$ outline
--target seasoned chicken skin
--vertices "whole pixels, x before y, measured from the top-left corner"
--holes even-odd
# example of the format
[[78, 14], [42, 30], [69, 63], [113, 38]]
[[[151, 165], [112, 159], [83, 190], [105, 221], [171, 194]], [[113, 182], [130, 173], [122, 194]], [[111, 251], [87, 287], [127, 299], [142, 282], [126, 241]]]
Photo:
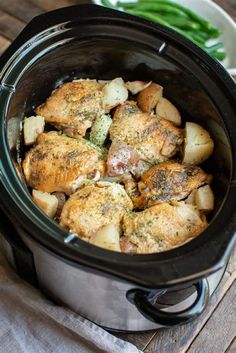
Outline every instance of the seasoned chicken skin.
[[138, 188], [141, 194], [141, 195], [136, 198], [134, 202], [137, 207], [141, 208], [148, 207], [161, 203], [176, 200], [180, 200], [186, 197], [195, 189], [211, 181], [211, 176], [206, 174], [201, 168], [195, 166], [185, 165], [172, 161], [168, 161], [156, 165], [151, 168], [141, 176], [141, 180], [138, 184]]
[[68, 135], [76, 137], [85, 135], [87, 129], [91, 127], [93, 122], [96, 118], [98, 116], [104, 113], [104, 110], [102, 106], [102, 99], [103, 95], [102, 90], [103, 86], [97, 82], [92, 80], [83, 80], [81, 81], [67, 82], [54, 91], [46, 101], [35, 110], [36, 114], [44, 117], [45, 121], [50, 123], [59, 129], [63, 130]]
[[132, 202], [121, 185], [107, 182], [99, 182], [95, 184], [88, 185], [79, 190], [68, 199], [63, 208], [61, 216], [60, 225], [88, 240], [102, 227], [111, 224], [115, 225], [119, 230], [121, 220], [124, 214], [133, 207]]
[[171, 122], [143, 112], [138, 108], [136, 102], [132, 101], [126, 101], [125, 103], [117, 108], [113, 117], [113, 122], [110, 128], [110, 136], [112, 141], [119, 140], [123, 141], [134, 148], [139, 154], [141, 158], [153, 164], [162, 162], [173, 156], [183, 141], [183, 130], [174, 126]]
[[101, 150], [83, 138], [76, 139], [61, 135], [57, 132], [48, 132], [40, 135], [37, 140], [38, 144], [27, 153], [24, 161], [23, 162], [23, 170], [28, 184], [34, 189], [51, 193], [57, 191], [65, 192], [66, 194], [70, 194], [76, 190], [84, 178], [88, 177], [96, 171], [100, 173], [101, 177], [104, 174], [105, 164]]
[[189, 239], [197, 236], [206, 228], [207, 224], [205, 216], [201, 216], [199, 212], [194, 206], [185, 204], [184, 202], [176, 202], [173, 204], [165, 203], [153, 206], [141, 212], [131, 212], [125, 215], [123, 219], [124, 237], [121, 238], [121, 249], [124, 251], [142, 253], [149, 253], [165, 251], [182, 244], [189, 240]]

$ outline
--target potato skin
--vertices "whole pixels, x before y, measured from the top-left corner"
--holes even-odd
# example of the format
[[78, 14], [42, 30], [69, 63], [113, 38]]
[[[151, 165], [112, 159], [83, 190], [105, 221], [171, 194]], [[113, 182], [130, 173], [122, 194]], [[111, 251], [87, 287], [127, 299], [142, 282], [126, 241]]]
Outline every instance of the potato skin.
[[166, 120], [170, 121], [174, 124], [178, 126], [182, 125], [181, 124], [181, 116], [177, 108], [167, 99], [163, 97], [162, 97], [158, 103], [156, 107], [156, 114], [162, 118], [166, 119]]
[[144, 112], [146, 112], [151, 113], [152, 111], [156, 106], [158, 102], [159, 102], [163, 95], [163, 87], [157, 84], [153, 83], [151, 83], [148, 87], [142, 90], [139, 94], [137, 98], [137, 102], [140, 109]]
[[198, 209], [205, 212], [212, 211], [214, 208], [214, 195], [210, 186], [208, 185], [206, 185], [201, 187], [196, 191], [195, 198], [195, 202]]
[[214, 147], [214, 143], [209, 134], [208, 131], [198, 124], [191, 122], [187, 122], [185, 130], [185, 139], [183, 155], [183, 163], [188, 164], [194, 165], [198, 165], [202, 163], [209, 158], [213, 151]]

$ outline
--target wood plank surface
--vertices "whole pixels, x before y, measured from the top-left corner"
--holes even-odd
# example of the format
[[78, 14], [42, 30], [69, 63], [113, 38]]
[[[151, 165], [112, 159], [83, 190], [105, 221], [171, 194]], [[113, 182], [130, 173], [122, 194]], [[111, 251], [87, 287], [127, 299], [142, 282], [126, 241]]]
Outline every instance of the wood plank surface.
[[71, 0], [29, 0], [27, 1], [40, 7], [46, 11], [49, 11], [58, 8], [75, 5], [81, 3], [89, 3], [90, 1]]
[[44, 12], [44, 10], [36, 5], [26, 0], [0, 0], [0, 9], [6, 13], [17, 18], [18, 19], [23, 22], [28, 22], [34, 17]]
[[24, 28], [25, 24], [25, 23], [10, 15], [0, 10], [0, 35], [2, 35], [7, 39], [12, 41], [21, 31]]
[[5, 38], [0, 35], [0, 55], [3, 51], [4, 53], [5, 48], [6, 50], [9, 45], [10, 45], [11, 41], [9, 41], [9, 40]]
[[235, 353], [236, 351], [236, 338], [233, 339], [233, 340], [226, 351], [226, 353]]
[[[236, 285], [236, 248], [232, 255], [225, 274], [219, 287], [213, 295], [206, 310], [197, 320], [185, 325], [170, 329], [162, 329], [150, 332], [129, 334], [116, 334], [118, 337], [131, 342], [146, 353], [236, 353], [236, 341], [235, 337], [236, 331], [235, 295]], [[30, 19], [44, 12], [58, 8], [91, 1], [73, 0], [0, 0], [0, 54], [6, 49]], [[230, 15], [236, 19], [236, 0], [215, 0], [215, 2], [224, 8]], [[231, 44], [236, 46], [236, 43]]]
[[[187, 353], [200, 353], [204, 352], [215, 353], [220, 353], [225, 352], [228, 347], [228, 343], [232, 341], [235, 337], [236, 319], [236, 280], [232, 285], [225, 295], [223, 299], [218, 306], [217, 310], [213, 314], [210, 319], [206, 324], [203, 329], [198, 335], [194, 341], [191, 345]], [[222, 322], [222, 318], [227, 318], [227, 319]]]
[[219, 5], [227, 12], [233, 17], [236, 19], [236, 1], [234, 0], [215, 0], [215, 2]]

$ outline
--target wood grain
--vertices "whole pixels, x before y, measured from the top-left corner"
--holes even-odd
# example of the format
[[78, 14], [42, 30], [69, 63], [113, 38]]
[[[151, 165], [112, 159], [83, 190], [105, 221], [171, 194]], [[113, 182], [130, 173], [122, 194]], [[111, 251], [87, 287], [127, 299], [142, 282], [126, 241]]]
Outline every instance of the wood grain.
[[236, 351], [236, 338], [234, 338], [234, 339], [229, 346], [226, 351], [226, 353], [235, 353]]
[[11, 42], [7, 39], [1, 36], [0, 37], [0, 54], [9, 46]]
[[0, 35], [2, 34], [4, 37], [10, 40], [13, 40], [21, 31], [24, 27], [25, 25], [26, 24], [21, 21], [12, 16], [11, 16], [4, 12], [0, 10]]
[[35, 4], [35, 5], [40, 7], [46, 11], [49, 11], [58, 8], [74, 5], [82, 3], [87, 3], [91, 1], [70, 0], [28, 0], [31, 4]]
[[234, 0], [215, 0], [215, 2], [219, 5], [233, 17], [234, 17], [235, 20], [236, 18], [236, 1]]
[[133, 344], [139, 349], [143, 351], [144, 351], [151, 341], [155, 338], [156, 334], [156, 331], [149, 331], [151, 332], [147, 332], [129, 333], [131, 334], [123, 333], [115, 333], [115, 336], [120, 338]]
[[204, 352], [213, 353], [220, 353], [225, 352], [228, 347], [228, 343], [233, 340], [235, 336], [236, 322], [236, 280], [234, 282], [223, 299], [220, 303], [217, 309], [213, 314], [210, 319], [194, 341], [187, 353], [200, 353]]
[[43, 12], [43, 9], [42, 9], [36, 5], [31, 3], [26, 0], [0, 0], [0, 9], [6, 13], [15, 17], [23, 22], [28, 22], [34, 17], [38, 15]]

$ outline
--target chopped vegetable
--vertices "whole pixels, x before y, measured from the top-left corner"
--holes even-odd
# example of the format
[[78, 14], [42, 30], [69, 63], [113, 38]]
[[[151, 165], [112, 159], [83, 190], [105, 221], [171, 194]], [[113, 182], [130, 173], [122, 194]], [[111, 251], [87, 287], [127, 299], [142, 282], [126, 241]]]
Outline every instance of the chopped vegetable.
[[58, 198], [54, 195], [52, 195], [49, 193], [36, 190], [33, 190], [32, 193], [32, 197], [36, 204], [51, 218], [53, 218], [55, 215], [57, 211], [58, 203]]
[[119, 252], [121, 251], [120, 246], [120, 238], [119, 233], [117, 229], [114, 224], [110, 224], [100, 228], [95, 235], [95, 236], [92, 237], [91, 242], [93, 244], [106, 249], [115, 251]]
[[107, 115], [103, 114], [103, 115], [97, 117], [92, 127], [90, 135], [90, 141], [99, 146], [102, 146], [107, 138], [110, 126], [112, 124], [112, 120], [110, 116], [111, 115]]
[[184, 150], [183, 163], [188, 164], [196, 165], [200, 164], [210, 157], [213, 151], [214, 147], [214, 143], [209, 134], [208, 131], [198, 124], [191, 122], [187, 122], [185, 130], [185, 139]]
[[196, 205], [199, 210], [207, 212], [208, 211], [212, 211], [214, 208], [214, 195], [209, 185], [204, 185], [206, 186], [203, 186], [198, 189], [197, 190], [195, 196], [195, 201]]
[[181, 124], [181, 116], [177, 108], [167, 99], [163, 97], [162, 97], [156, 107], [156, 114], [162, 118], [166, 119], [166, 120], [170, 121], [174, 124], [178, 126], [182, 125]]
[[125, 83], [125, 85], [130, 92], [134, 95], [135, 95], [141, 91], [149, 86], [152, 82], [153, 81], [148, 82], [142, 81], [129, 81]]
[[110, 110], [118, 105], [123, 103], [124, 101], [128, 99], [128, 90], [125, 86], [125, 84], [122, 78], [115, 78], [104, 86], [103, 89], [103, 105], [106, 111], [110, 111]]
[[32, 116], [28, 118], [25, 118], [24, 121], [24, 139], [25, 145], [30, 145], [34, 144], [39, 134], [41, 134], [44, 130], [45, 122], [43, 117], [41, 116]]
[[148, 87], [142, 90], [139, 94], [137, 98], [137, 102], [139, 107], [142, 111], [150, 113], [156, 106], [162, 97], [163, 93], [163, 87], [155, 83], [151, 83]]

